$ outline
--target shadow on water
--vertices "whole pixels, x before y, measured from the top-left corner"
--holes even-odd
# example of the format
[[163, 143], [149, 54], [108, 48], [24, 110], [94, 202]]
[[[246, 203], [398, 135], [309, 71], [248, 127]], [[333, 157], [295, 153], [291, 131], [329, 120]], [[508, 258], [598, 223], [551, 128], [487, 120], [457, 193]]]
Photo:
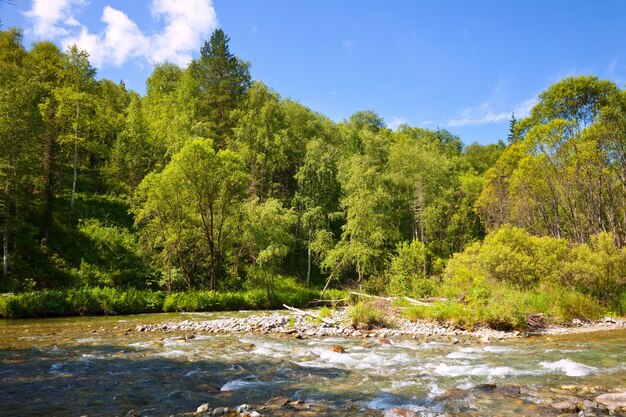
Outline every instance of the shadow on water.
[[279, 391], [290, 397], [322, 398], [326, 401], [339, 404], [349, 398], [354, 401], [367, 400], [363, 394], [342, 392], [335, 395], [311, 390], [311, 381], [331, 387], [334, 380], [347, 375], [351, 371], [325, 368], [302, 367], [286, 360], [222, 361], [164, 357], [150, 352], [109, 345], [75, 346], [45, 350], [35, 348], [19, 350], [0, 349], [0, 414], [4, 416], [19, 416], [124, 415], [130, 409], [141, 410], [142, 415], [167, 415], [194, 411], [201, 404], [207, 402], [213, 407], [238, 405], [244, 403], [260, 404], [266, 402], [274, 392]]

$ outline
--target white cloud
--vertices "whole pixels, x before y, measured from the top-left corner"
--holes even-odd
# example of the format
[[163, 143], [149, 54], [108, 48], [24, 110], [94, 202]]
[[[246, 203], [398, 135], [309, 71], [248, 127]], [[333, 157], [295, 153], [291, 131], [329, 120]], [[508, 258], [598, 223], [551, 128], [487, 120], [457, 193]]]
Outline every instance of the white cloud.
[[153, 63], [157, 62], [170, 61], [179, 65], [184, 65], [191, 61], [191, 52], [195, 51], [200, 48], [201, 43], [217, 26], [217, 16], [211, 0], [187, 0], [183, 1], [169, 0], [153, 0], [152, 9], [153, 16], [162, 18], [165, 22], [165, 27], [162, 33], [158, 34], [151, 39], [151, 51], [148, 59]]
[[462, 111], [459, 117], [448, 120], [445, 124], [446, 127], [460, 127], [470, 125], [478, 125], [502, 122], [510, 119], [513, 112], [516, 118], [520, 118], [528, 116], [532, 108], [537, 102], [536, 95], [522, 102], [516, 104], [511, 107], [504, 105], [502, 98], [504, 85], [504, 81], [500, 80], [494, 88], [489, 99], [476, 106], [467, 108]]
[[[163, 21], [164, 26], [161, 32], [153, 34], [144, 33], [128, 15], [122, 11], [109, 6], [104, 7], [101, 20], [106, 24], [104, 30], [99, 33], [93, 33], [84, 25], [80, 25], [70, 6], [77, 4], [84, 4], [84, 0], [47, 0], [56, 6], [36, 6], [46, 0], [36, 0], [32, 10], [26, 15], [32, 19], [37, 36], [59, 40], [64, 47], [74, 44], [89, 52], [92, 63], [96, 66], [120, 66], [133, 59], [145, 60], [151, 64], [168, 61], [180, 65], [186, 65], [192, 60], [192, 52], [199, 50], [202, 42], [218, 25], [216, 13], [211, 0], [152, 0], [150, 12], [154, 18]], [[42, 20], [39, 16], [49, 16], [45, 21], [48, 28], [44, 33], [39, 27]]]
[[388, 127], [392, 130], [397, 130], [400, 125], [408, 123], [406, 119], [401, 117], [398, 117], [394, 116], [388, 124]]
[[73, 17], [73, 13], [80, 9], [86, 4], [86, 0], [34, 0], [31, 9], [24, 13], [26, 17], [32, 20], [34, 35], [39, 38], [55, 38], [61, 36], [66, 36], [69, 32], [65, 26], [75, 26], [77, 22]]

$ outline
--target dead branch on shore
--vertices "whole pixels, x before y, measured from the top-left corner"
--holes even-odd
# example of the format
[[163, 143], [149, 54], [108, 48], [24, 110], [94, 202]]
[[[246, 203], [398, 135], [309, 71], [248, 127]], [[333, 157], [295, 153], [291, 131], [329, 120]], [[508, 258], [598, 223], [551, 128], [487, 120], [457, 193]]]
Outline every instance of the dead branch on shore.
[[291, 311], [293, 311], [299, 314], [309, 316], [317, 320], [320, 320], [325, 323], [331, 325], [335, 325], [335, 321], [327, 318], [323, 318], [313, 313], [309, 312], [293, 307], [283, 304], [283, 307]]
[[407, 296], [397, 297], [385, 297], [377, 296], [361, 293], [351, 291], [349, 294], [354, 295], [361, 297], [373, 298], [374, 299], [379, 299], [387, 301], [392, 301], [401, 298], [406, 300], [415, 305], [431, 306], [431, 303], [421, 301], [411, 298]]

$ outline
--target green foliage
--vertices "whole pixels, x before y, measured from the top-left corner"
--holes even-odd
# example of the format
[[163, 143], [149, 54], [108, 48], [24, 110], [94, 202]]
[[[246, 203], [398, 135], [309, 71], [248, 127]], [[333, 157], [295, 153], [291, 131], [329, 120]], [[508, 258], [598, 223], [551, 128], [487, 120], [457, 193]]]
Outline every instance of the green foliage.
[[35, 292], [29, 292], [17, 294], [4, 294], [0, 296], [0, 316], [7, 318], [37, 317], [97, 314], [132, 314], [162, 311], [162, 307], [165, 296], [162, 292], [143, 291], [133, 289], [121, 290], [113, 288], [97, 288], [89, 288]]
[[[96, 287], [46, 291], [0, 294], [0, 317], [12, 318], [113, 314], [127, 314], [193, 311], [221, 311], [251, 309], [265, 309], [275, 307], [269, 300], [265, 291], [261, 289], [250, 290], [242, 292], [221, 292], [201, 291], [168, 293], [161, 291], [152, 291], [132, 289], [121, 289], [106, 287]], [[304, 307], [313, 299], [319, 297], [319, 292], [292, 284], [276, 289], [277, 297], [286, 304], [297, 307]]]
[[379, 308], [374, 302], [358, 302], [358, 303], [349, 308], [349, 315], [352, 325], [356, 328], [365, 327], [367, 330], [375, 327], [389, 327], [391, 324], [386, 318], [384, 311]]
[[398, 244], [395, 256], [391, 258], [390, 264], [387, 270], [388, 280], [388, 293], [394, 296], [408, 295], [412, 297], [427, 297], [435, 294], [437, 288], [436, 283], [434, 278], [426, 276], [424, 272], [426, 268], [426, 250], [424, 244], [414, 239], [410, 244], [405, 242]]

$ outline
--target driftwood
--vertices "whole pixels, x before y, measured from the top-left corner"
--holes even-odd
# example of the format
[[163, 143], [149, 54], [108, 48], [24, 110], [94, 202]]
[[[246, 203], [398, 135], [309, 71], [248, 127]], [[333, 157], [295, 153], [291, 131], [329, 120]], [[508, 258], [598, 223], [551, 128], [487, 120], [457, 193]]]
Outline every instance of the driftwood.
[[417, 305], [430, 306], [431, 304], [426, 302], [420, 301], [406, 296], [400, 297], [384, 297], [371, 295], [362, 293], [354, 292], [351, 291], [350, 294], [353, 295], [370, 298], [379, 299], [387, 301], [392, 301], [396, 299], [401, 298], [405, 299], [413, 304]]
[[313, 313], [309, 312], [293, 307], [283, 304], [283, 307], [291, 311], [293, 311], [299, 314], [309, 316], [315, 319], [320, 320], [325, 323], [330, 325], [334, 325], [336, 322], [332, 320], [327, 318], [323, 318]]

